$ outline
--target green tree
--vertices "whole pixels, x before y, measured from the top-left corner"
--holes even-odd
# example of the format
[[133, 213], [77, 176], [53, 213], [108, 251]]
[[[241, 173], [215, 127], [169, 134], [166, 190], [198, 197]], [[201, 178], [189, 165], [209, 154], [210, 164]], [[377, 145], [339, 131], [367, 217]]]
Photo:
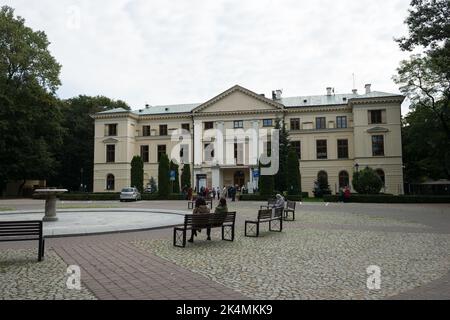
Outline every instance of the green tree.
[[434, 179], [443, 178], [449, 178], [450, 146], [450, 9], [450, 0], [413, 0], [407, 18], [405, 22], [408, 28], [408, 35], [396, 40], [402, 50], [407, 51], [422, 49], [423, 53], [413, 55], [407, 60], [401, 62], [394, 80], [399, 85], [402, 92], [411, 99], [411, 111], [403, 122], [402, 132], [405, 167], [405, 175], [408, 181], [420, 181], [430, 177]]
[[[258, 187], [260, 195], [268, 197], [272, 197], [274, 193], [274, 183], [275, 185], [274, 176], [272, 175], [264, 175], [260, 174], [260, 176], [258, 180]], [[259, 171], [261, 174], [261, 168], [265, 167], [269, 167], [271, 165], [262, 165], [260, 162], [259, 167]]]
[[301, 194], [301, 183], [298, 154], [294, 151], [296, 150], [290, 150], [287, 161], [287, 191], [289, 195], [297, 195]]
[[54, 153], [57, 160], [61, 165], [54, 176], [50, 179], [50, 184], [67, 188], [70, 190], [78, 190], [81, 183], [87, 185], [87, 190], [92, 192], [93, 186], [94, 146], [94, 120], [90, 115], [100, 112], [116, 108], [122, 108], [127, 110], [131, 109], [124, 101], [111, 99], [103, 96], [92, 96], [81, 95], [62, 101], [60, 109], [62, 114], [61, 125], [65, 128], [63, 135], [63, 142], [64, 148], [60, 148]]
[[191, 176], [190, 165], [188, 164], [184, 164], [182, 171], [181, 180], [181, 184], [182, 188], [187, 187], [191, 187]]
[[279, 146], [278, 155], [271, 155], [274, 156], [278, 156], [279, 160], [279, 169], [277, 173], [274, 177], [275, 185], [275, 189], [282, 192], [287, 190], [288, 168], [288, 156], [290, 148], [289, 137], [288, 132], [286, 129], [285, 123], [280, 120], [282, 119], [276, 119], [275, 129], [279, 129]]
[[180, 194], [180, 189], [179, 170], [179, 165], [172, 161], [170, 161], [170, 170], [176, 171], [175, 172], [175, 179], [172, 183], [172, 193]]
[[170, 168], [169, 159], [167, 155], [166, 154], [162, 154], [158, 165], [158, 192], [161, 199], [167, 199], [170, 193], [170, 187], [169, 174]]
[[376, 172], [371, 168], [368, 167], [358, 172], [354, 172], [352, 182], [354, 188], [358, 193], [363, 194], [378, 194], [380, 191], [383, 185], [382, 181]]
[[144, 164], [141, 157], [139, 156], [134, 156], [131, 162], [131, 186], [133, 186], [137, 188], [141, 193], [143, 193], [143, 189], [144, 179], [143, 180], [144, 174]]
[[55, 158], [54, 153], [61, 147], [63, 129], [60, 124], [61, 113], [58, 107], [58, 101], [54, 94], [60, 84], [59, 75], [61, 67], [48, 50], [49, 42], [44, 32], [40, 31], [34, 31], [25, 25], [25, 20], [18, 16], [14, 17], [14, 9], [4, 5], [0, 11], [0, 176], [0, 188], [4, 188], [7, 180], [23, 180], [19, 192], [27, 179], [45, 179], [54, 174], [59, 162]]

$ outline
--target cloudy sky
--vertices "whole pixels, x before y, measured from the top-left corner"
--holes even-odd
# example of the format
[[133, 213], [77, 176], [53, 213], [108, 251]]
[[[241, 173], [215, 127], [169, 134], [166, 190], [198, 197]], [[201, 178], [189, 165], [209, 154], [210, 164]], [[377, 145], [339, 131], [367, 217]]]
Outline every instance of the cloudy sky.
[[61, 86], [57, 94], [62, 98], [68, 98], [79, 94], [102, 95], [127, 101], [134, 109], [142, 108], [147, 102], [151, 105], [200, 102], [205, 101], [234, 85], [239, 84], [258, 93], [265, 93], [268, 97], [272, 89], [283, 89], [283, 96], [324, 94], [327, 86], [334, 87], [336, 93], [351, 93], [354, 73], [357, 90], [363, 93], [364, 83], [371, 83], [373, 90], [399, 92], [392, 79], [399, 62], [409, 55], [400, 51], [393, 39], [407, 33], [403, 22], [407, 15], [410, 0], [313, 0], [232, 0], [228, 1], [208, 0], [111, 0], [107, 1], [69, 0], [6, 0], [2, 2], [15, 8], [17, 14], [25, 18], [27, 25], [36, 30], [43, 30], [48, 36], [52, 53], [62, 65]]

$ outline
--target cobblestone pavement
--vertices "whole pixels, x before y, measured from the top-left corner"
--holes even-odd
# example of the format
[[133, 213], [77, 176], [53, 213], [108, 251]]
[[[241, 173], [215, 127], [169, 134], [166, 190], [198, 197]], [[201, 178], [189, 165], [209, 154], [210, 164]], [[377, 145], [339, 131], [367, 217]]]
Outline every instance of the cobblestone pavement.
[[[167, 229], [92, 236], [46, 239], [46, 260], [36, 263], [36, 243], [0, 243], [0, 299], [24, 298], [63, 299], [93, 298], [108, 299], [342, 299], [450, 299], [450, 205], [378, 205], [306, 204], [297, 207], [296, 222], [284, 222], [284, 231], [280, 233], [262, 232], [261, 238], [243, 238], [244, 220], [254, 218], [261, 202], [229, 203], [230, 210], [238, 211], [235, 242], [220, 241], [219, 231], [213, 231], [213, 241], [206, 241], [205, 232], [200, 233], [195, 243], [181, 249], [172, 247], [172, 229]], [[64, 292], [65, 268], [70, 264], [81, 265], [84, 292]], [[186, 202], [144, 202], [127, 203], [125, 207], [186, 209]], [[381, 269], [381, 290], [369, 291], [366, 287], [368, 265], [378, 265]], [[21, 204], [32, 210], [33, 202], [17, 203], [10, 200], [7, 204], [0, 201], [0, 206], [13, 206], [21, 210]]]
[[45, 258], [42, 262], [37, 262], [37, 256], [36, 249], [6, 249], [0, 251], [0, 299], [12, 300], [13, 299], [29, 299], [33, 300], [54, 299], [60, 300], [75, 299], [79, 300], [84, 299], [97, 299], [84, 285], [80, 290], [69, 290], [66, 285], [68, 277], [66, 273], [67, 269], [67, 264], [56, 254], [51, 250], [47, 250]]

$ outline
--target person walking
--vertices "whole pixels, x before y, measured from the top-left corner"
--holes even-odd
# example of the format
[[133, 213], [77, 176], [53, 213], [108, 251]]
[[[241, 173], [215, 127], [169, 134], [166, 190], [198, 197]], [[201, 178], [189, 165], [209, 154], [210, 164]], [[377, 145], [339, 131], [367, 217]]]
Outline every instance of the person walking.
[[346, 186], [344, 190], [344, 202], [349, 202], [351, 194], [350, 190], [348, 186]]
[[217, 200], [220, 200], [220, 187], [216, 187]]
[[[199, 196], [196, 200], [194, 209], [193, 210], [193, 215], [200, 214], [209, 214], [210, 210], [206, 203], [205, 199]], [[194, 236], [197, 236], [197, 231], [201, 233], [201, 229], [196, 229], [195, 226], [195, 219], [193, 219], [193, 225], [194, 225], [191, 231], [191, 236], [189, 240], [187, 241], [193, 243], [194, 241]]]

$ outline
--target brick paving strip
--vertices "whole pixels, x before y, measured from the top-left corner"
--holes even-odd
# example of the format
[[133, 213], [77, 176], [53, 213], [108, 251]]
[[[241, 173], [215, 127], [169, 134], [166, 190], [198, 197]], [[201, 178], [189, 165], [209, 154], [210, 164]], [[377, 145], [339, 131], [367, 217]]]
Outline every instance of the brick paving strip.
[[210, 280], [200, 275], [187, 270], [159, 257], [143, 251], [137, 248], [126, 241], [111, 242], [107, 241], [85, 243], [70, 245], [67, 240], [57, 241], [64, 243], [61, 245], [57, 244], [53, 248], [68, 265], [75, 264], [80, 266], [82, 282], [98, 299], [116, 299], [197, 300], [241, 300], [250, 298]]

